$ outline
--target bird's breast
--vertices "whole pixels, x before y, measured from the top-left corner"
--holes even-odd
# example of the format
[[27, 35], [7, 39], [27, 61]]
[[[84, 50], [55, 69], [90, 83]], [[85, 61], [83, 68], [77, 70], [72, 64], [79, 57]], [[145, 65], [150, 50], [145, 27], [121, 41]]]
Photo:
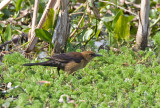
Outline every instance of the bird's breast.
[[74, 62], [76, 61], [72, 61], [68, 63], [67, 63], [64, 70], [70, 74], [73, 73], [73, 72], [83, 68], [87, 65], [88, 62], [85, 60], [81, 60], [81, 62], [79, 63]]

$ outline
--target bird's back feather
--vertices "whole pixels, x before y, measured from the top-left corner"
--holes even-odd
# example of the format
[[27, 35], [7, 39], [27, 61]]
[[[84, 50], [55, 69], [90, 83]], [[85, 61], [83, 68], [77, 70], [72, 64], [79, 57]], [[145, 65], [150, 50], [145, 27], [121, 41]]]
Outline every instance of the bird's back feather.
[[62, 63], [68, 63], [72, 61], [77, 62], [75, 63], [80, 63], [83, 58], [82, 54], [78, 52], [73, 52], [69, 53], [64, 53], [52, 56], [53, 57], [46, 58], [48, 59], [61, 62]]

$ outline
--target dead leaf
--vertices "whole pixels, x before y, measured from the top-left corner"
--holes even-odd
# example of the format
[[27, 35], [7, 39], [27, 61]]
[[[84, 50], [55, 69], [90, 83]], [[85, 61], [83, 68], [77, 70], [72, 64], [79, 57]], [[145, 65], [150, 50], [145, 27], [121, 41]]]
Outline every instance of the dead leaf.
[[37, 84], [41, 84], [39, 85], [45, 84], [50, 85], [50, 82], [48, 81], [38, 81]]

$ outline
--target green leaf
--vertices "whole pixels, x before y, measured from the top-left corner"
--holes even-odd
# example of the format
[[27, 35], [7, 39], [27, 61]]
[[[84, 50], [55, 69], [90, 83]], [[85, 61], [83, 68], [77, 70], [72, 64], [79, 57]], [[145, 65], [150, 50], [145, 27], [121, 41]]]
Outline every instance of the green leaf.
[[21, 9], [21, 5], [23, 0], [17, 0], [16, 7], [16, 11], [19, 11]]
[[108, 17], [104, 17], [100, 19], [105, 22], [106, 22], [106, 23], [114, 20], [114, 17], [112, 16]]
[[93, 6], [92, 1], [93, 0], [88, 0], [88, 5], [91, 7], [93, 7], [92, 4]]
[[45, 22], [42, 28], [46, 30], [50, 29], [48, 28], [53, 28], [53, 24], [54, 16], [54, 10], [52, 9], [50, 9], [49, 13]]
[[113, 21], [112, 26], [113, 27], [114, 27], [120, 16], [123, 15], [123, 11], [121, 9], [116, 15]]
[[4, 13], [2, 12], [0, 12], [0, 17], [1, 19], [4, 15]]
[[128, 17], [128, 22], [131, 22], [133, 20], [134, 16], [131, 15], [126, 17]]
[[12, 36], [11, 38], [11, 28], [10, 24], [8, 24], [4, 33], [3, 37], [2, 38], [4, 42], [7, 41], [11, 40]]
[[3, 20], [9, 18], [11, 14], [11, 11], [9, 9], [5, 8], [1, 10], [3, 13], [3, 18], [2, 16]]
[[117, 40], [122, 39], [128, 40], [129, 38], [130, 33], [130, 29], [129, 18], [123, 15], [121, 15], [115, 25], [114, 31], [115, 33], [115, 37]]
[[45, 8], [45, 3], [44, 2], [40, 2], [39, 4], [39, 8], [38, 13], [43, 13]]
[[13, 17], [14, 19], [18, 17], [19, 15], [19, 10], [18, 12], [14, 12], [14, 16]]
[[154, 19], [157, 18], [158, 18], [157, 10], [153, 9], [151, 9], [149, 13], [149, 16]]
[[160, 45], [160, 31], [155, 34], [153, 40], [154, 38], [154, 44], [158, 45], [159, 47]]
[[4, 33], [3, 32], [3, 28], [0, 24], [0, 34]]
[[93, 33], [93, 29], [90, 29], [86, 31], [83, 37], [83, 40], [89, 40], [92, 33]]
[[100, 2], [98, 2], [100, 7], [106, 7], [108, 4], [104, 2], [98, 1]]
[[80, 24], [80, 27], [84, 27], [85, 23], [85, 18], [83, 18]]
[[103, 24], [103, 22], [101, 20], [98, 25], [98, 28], [96, 33], [96, 37], [97, 39], [99, 35], [101, 30], [102, 30]]
[[52, 39], [52, 35], [47, 31], [42, 29], [35, 29], [36, 36], [49, 43], [51, 43]]

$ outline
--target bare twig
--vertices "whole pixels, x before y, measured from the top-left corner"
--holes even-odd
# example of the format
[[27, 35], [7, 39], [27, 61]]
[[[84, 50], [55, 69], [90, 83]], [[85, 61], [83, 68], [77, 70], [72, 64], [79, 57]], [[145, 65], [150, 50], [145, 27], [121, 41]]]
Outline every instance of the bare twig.
[[[79, 31], [77, 34], [78, 37], [80, 33], [82, 33], [83, 30], [82, 29], [80, 30]], [[72, 37], [74, 38], [71, 38], [70, 42], [73, 42], [71, 41], [75, 40], [76, 37]]]
[[31, 11], [27, 9], [25, 10], [20, 11], [20, 16], [14, 19], [15, 18], [11, 17], [6, 20], [0, 21], [0, 23], [2, 23], [6, 25], [8, 24], [19, 25], [19, 26], [26, 25], [21, 21], [17, 21], [20, 20], [22, 18], [23, 18], [30, 14], [31, 12]]
[[125, 4], [130, 5], [132, 5], [137, 8], [140, 8], [140, 5], [136, 4], [135, 4], [132, 2], [125, 1]]
[[104, 2], [114, 6], [116, 6], [121, 9], [124, 10], [124, 11], [129, 13], [137, 17], [139, 16], [137, 14], [126, 9], [120, 6], [108, 1], [102, 1], [100, 0], [100, 2]]
[[83, 14], [85, 12], [78, 12], [74, 13], [70, 13], [70, 17], [72, 15]]
[[[31, 39], [35, 34], [35, 28], [37, 20], [37, 16], [38, 10], [39, 0], [35, 0], [34, 10], [33, 15], [32, 24], [31, 35], [27, 35], [32, 37], [28, 37], [28, 41], [32, 40]], [[29, 33], [30, 33], [30, 32], [29, 31]]]
[[79, 4], [77, 8], [77, 5], [75, 8], [77, 9], [73, 11], [73, 13], [78, 12], [82, 7], [86, 7], [86, 2], [82, 4], [81, 3], [79, 7]]
[[[88, 3], [89, 6], [90, 8], [93, 12], [97, 19], [100, 19], [100, 15], [99, 11], [95, 5], [93, 0], [89, 0], [91, 1], [89, 2]], [[91, 5], [89, 5], [89, 4], [93, 4]]]
[[27, 9], [23, 10], [20, 11], [20, 16], [14, 19], [16, 20], [16, 21], [21, 19], [22, 18], [23, 18], [31, 13], [31, 10]]
[[9, 24], [19, 25], [22, 26], [23, 25], [22, 22], [18, 21], [19, 22], [15, 21], [12, 17], [11, 20], [9, 17], [9, 19], [4, 21], [0, 21], [0, 23], [2, 23], [6, 25]]
[[43, 14], [37, 27], [38, 28], [42, 28], [43, 25], [50, 10], [50, 7], [51, 9], [54, 5], [52, 4], [55, 4], [55, 0], [49, 0], [49, 1], [45, 9]]
[[155, 25], [160, 21], [160, 14], [158, 18], [150, 27], [151, 28]]
[[53, 24], [55, 23], [58, 11], [59, 11], [60, 5], [60, 0], [55, 0], [55, 5], [53, 7], [54, 11], [54, 15]]
[[78, 24], [76, 29], [71, 33], [70, 38], [72, 38], [76, 32], [82, 21], [85, 15], [83, 12], [83, 15], [80, 20]]
[[[11, 42], [16, 43], [21, 40], [22, 42], [23, 40], [27, 41], [28, 36], [22, 32], [20, 30], [21, 35], [15, 36], [12, 38], [12, 40], [4, 42], [1, 46], [0, 44], [0, 50], [2, 50], [3, 47], [7, 45], [13, 43]], [[17, 31], [19, 31], [18, 29]], [[0, 52], [1, 52], [2, 51], [0, 51]]]
[[0, 4], [0, 11], [2, 9], [12, 1], [10, 0], [3, 0]]

